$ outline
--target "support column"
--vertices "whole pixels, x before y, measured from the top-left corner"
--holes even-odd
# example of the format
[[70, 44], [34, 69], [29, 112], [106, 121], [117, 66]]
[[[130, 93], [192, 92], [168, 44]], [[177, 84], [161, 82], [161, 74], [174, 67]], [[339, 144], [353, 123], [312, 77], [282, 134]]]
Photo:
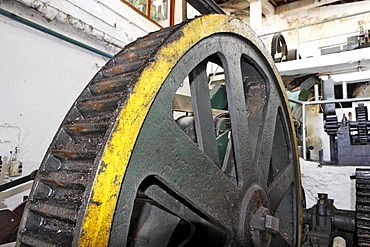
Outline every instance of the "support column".
[[250, 1], [250, 26], [259, 36], [262, 32], [262, 2], [261, 0], [257, 0], [255, 1]]

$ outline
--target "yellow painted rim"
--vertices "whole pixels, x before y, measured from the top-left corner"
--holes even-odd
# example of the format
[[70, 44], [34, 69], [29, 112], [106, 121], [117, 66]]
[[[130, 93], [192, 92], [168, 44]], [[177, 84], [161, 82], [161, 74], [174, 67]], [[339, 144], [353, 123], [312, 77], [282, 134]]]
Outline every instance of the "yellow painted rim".
[[[176, 31], [182, 33], [178, 39], [160, 48], [156, 56], [156, 60], [147, 66], [143, 71], [125, 105], [119, 115], [113, 132], [106, 146], [98, 169], [93, 183], [92, 192], [87, 208], [83, 222], [81, 236], [79, 242], [79, 246], [108, 246], [113, 218], [119, 194], [125, 173], [136, 141], [147, 114], [160, 88], [172, 69], [180, 58], [193, 46], [199, 41], [215, 33], [234, 33], [247, 38], [259, 48], [271, 64], [276, 75], [278, 75], [277, 70], [269, 54], [262, 43], [248, 26], [237, 19], [226, 15], [208, 15], [193, 20]], [[282, 90], [284, 90], [283, 84], [279, 76], [277, 76]], [[288, 101], [285, 95], [285, 100], [288, 105]]]

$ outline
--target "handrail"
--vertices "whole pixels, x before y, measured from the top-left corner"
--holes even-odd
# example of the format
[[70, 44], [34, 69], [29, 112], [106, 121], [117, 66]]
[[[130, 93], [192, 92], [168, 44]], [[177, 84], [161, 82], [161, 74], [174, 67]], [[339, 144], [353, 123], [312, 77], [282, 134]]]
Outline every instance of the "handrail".
[[306, 105], [313, 105], [330, 104], [334, 103], [355, 102], [359, 102], [370, 101], [370, 98], [354, 98], [338, 99], [324, 100], [306, 101], [302, 101], [291, 98], [287, 99], [292, 103], [300, 104], [302, 107], [302, 151], [302, 157], [305, 161], [307, 159], [306, 150], [306, 122]]

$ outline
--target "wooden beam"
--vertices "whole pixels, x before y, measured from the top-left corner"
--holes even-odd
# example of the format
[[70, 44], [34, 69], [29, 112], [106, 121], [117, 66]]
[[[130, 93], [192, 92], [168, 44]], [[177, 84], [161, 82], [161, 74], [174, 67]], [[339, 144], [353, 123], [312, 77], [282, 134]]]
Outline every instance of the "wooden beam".
[[285, 4], [276, 8], [276, 14], [289, 14], [297, 12], [304, 10], [306, 10], [317, 7], [335, 2], [339, 1], [337, 0], [301, 0], [293, 2], [286, 4]]
[[151, 18], [151, 0], [147, 0], [147, 13], [146, 13], [149, 18]]
[[268, 1], [264, 1], [266, 0], [262, 1], [262, 11], [264, 15], [274, 15], [275, 13], [275, 7]]
[[269, 0], [270, 3], [275, 7], [277, 7], [277, 5], [275, 1], [273, 0]]
[[125, 0], [120, 0], [121, 2], [125, 4], [137, 13], [144, 17], [151, 22], [160, 28], [164, 28], [162, 26], [150, 18], [146, 14], [139, 10], [134, 6]]
[[170, 0], [170, 12], [169, 25], [172, 26], [174, 25], [175, 13], [175, 0]]

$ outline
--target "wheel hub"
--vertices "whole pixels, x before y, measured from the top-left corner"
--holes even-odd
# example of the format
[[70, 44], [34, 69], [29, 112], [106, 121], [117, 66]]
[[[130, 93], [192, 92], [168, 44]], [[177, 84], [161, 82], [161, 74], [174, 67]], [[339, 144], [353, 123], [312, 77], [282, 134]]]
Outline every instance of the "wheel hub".
[[256, 184], [253, 184], [246, 193], [242, 203], [242, 212], [240, 213], [241, 219], [241, 233], [244, 234], [241, 238], [243, 242], [242, 246], [252, 246], [252, 244], [255, 246], [270, 246], [271, 238], [271, 234], [278, 232], [279, 223], [279, 219], [275, 217], [271, 216], [271, 213], [268, 207], [268, 200], [266, 192], [262, 188]]
[[[300, 242], [301, 225], [300, 218], [301, 207], [299, 171], [294, 135], [282, 83], [267, 51], [262, 47], [262, 43], [245, 24], [229, 16], [203, 16], [192, 21], [154, 33], [128, 46], [111, 60], [94, 78], [84, 91], [68, 114], [51, 145], [38, 173], [20, 228], [19, 241], [27, 245], [40, 246], [44, 243], [67, 246], [79, 244], [83, 246], [133, 246], [144, 243], [149, 246], [298, 246]], [[188, 122], [181, 129], [174, 117], [176, 111], [173, 106], [175, 94], [184, 82], [190, 87], [190, 110], [182, 110], [194, 118], [194, 131], [186, 132]], [[225, 87], [226, 95], [223, 99], [227, 103], [225, 109], [218, 109], [211, 103], [207, 67], [212, 64], [224, 71], [224, 81], [220, 85]], [[221, 110], [224, 117], [219, 123], [221, 127], [215, 131], [214, 115]], [[222, 137], [223, 147], [218, 145]]]

